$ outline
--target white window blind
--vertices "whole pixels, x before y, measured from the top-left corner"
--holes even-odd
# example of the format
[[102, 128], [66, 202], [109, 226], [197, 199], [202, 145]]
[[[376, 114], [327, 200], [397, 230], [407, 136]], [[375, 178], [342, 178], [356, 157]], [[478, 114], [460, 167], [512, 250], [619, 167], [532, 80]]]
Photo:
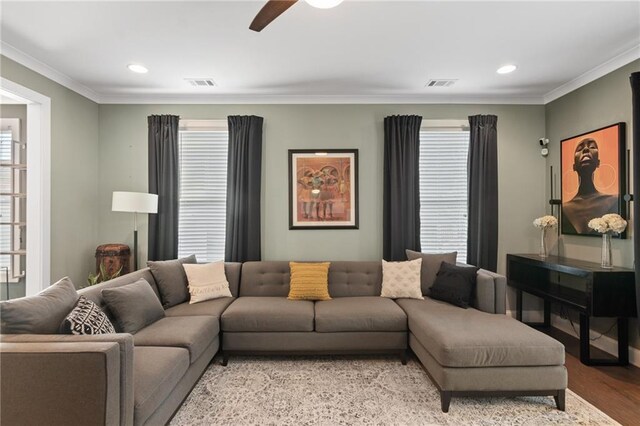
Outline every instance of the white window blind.
[[179, 198], [179, 222], [178, 253], [180, 257], [195, 254], [199, 262], [207, 262], [224, 259], [225, 238], [228, 130], [193, 130], [185, 129], [179, 132], [180, 193]]
[[467, 164], [469, 140], [469, 130], [427, 128], [420, 131], [420, 157], [419, 161], [420, 189], [421, 248], [424, 253], [432, 253], [458, 251], [457, 262], [466, 262], [467, 239], [468, 189]]
[[[4, 164], [10, 164], [13, 162], [12, 147], [13, 143], [11, 130], [2, 130], [0, 133], [0, 162]], [[0, 252], [7, 253], [11, 251], [13, 247], [12, 241], [13, 237], [12, 226], [0, 225]], [[5, 223], [9, 223], [13, 222], [12, 207], [12, 198], [8, 196], [0, 196], [0, 222]], [[0, 167], [0, 193], [10, 193], [14, 192], [12, 181], [12, 169], [8, 167]], [[0, 267], [7, 267], [11, 268], [11, 255], [4, 254], [0, 256]], [[0, 282], [4, 282], [5, 278], [4, 269], [0, 269]], [[12, 270], [9, 274], [12, 275]]]

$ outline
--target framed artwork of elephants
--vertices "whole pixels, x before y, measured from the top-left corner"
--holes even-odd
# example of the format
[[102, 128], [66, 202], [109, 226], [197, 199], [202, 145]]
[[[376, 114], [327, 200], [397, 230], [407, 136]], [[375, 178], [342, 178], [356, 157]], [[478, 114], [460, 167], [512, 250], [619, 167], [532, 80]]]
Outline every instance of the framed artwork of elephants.
[[[598, 236], [601, 235], [586, 226], [591, 219], [610, 213], [616, 213], [626, 218], [625, 204], [622, 199], [626, 189], [625, 138], [625, 123], [621, 122], [562, 140], [561, 145], [561, 199], [562, 205], [561, 230], [563, 234]], [[626, 231], [618, 236], [625, 239]]]
[[289, 150], [289, 229], [358, 229], [358, 149], [318, 149], [316, 150]]

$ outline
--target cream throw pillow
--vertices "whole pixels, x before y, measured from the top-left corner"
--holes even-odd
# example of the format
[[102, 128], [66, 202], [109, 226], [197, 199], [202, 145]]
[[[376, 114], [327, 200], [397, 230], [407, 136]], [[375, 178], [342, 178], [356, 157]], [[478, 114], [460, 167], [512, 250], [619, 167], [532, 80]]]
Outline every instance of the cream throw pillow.
[[423, 299], [421, 288], [421, 270], [422, 258], [409, 261], [397, 262], [388, 262], [382, 259], [383, 274], [382, 291], [380, 296], [394, 299], [401, 298], [406, 298]]
[[232, 297], [226, 277], [224, 267], [224, 260], [206, 264], [183, 264], [184, 269], [188, 280], [188, 287], [190, 295], [190, 304], [223, 297]]

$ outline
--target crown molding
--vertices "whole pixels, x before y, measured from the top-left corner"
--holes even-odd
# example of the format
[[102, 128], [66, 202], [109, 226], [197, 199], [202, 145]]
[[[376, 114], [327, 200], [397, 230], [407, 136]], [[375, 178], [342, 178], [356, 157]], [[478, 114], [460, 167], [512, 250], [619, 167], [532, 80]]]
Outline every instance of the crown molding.
[[237, 94], [221, 95], [164, 95], [148, 94], [144, 95], [101, 95], [101, 104], [512, 104], [543, 105], [543, 97], [505, 97], [450, 95], [446, 96], [438, 95], [293, 95], [241, 95]]
[[97, 103], [100, 103], [100, 97], [98, 93], [76, 81], [74, 79], [25, 53], [3, 41], [0, 41], [0, 54], [42, 75], [67, 88], [72, 90], [85, 97]]
[[588, 71], [542, 96], [479, 96], [410, 94], [404, 95], [285, 95], [271, 94], [267, 95], [233, 94], [205, 95], [183, 94], [170, 95], [164, 94], [101, 94], [82, 84], [65, 74], [38, 60], [3, 41], [0, 41], [0, 54], [62, 85], [99, 104], [461, 104], [544, 105], [605, 75], [635, 60], [640, 58], [640, 45], [635, 46], [612, 59]]
[[598, 79], [635, 60], [640, 58], [640, 45], [636, 45], [630, 49], [598, 66], [588, 71], [568, 82], [549, 92], [543, 96], [545, 105], [581, 87]]

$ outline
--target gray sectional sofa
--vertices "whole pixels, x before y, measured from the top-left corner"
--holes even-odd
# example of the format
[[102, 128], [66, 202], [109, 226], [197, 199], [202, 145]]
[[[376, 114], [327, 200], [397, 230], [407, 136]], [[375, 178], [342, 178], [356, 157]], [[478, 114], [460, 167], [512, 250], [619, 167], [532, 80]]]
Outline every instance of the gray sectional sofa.
[[[404, 363], [409, 348], [415, 353], [441, 394], [443, 412], [447, 411], [452, 396], [483, 395], [554, 395], [559, 409], [563, 409], [567, 375], [564, 365], [564, 347], [557, 341], [505, 315], [506, 278], [481, 270], [478, 274], [477, 290], [472, 309], [463, 309], [427, 298], [393, 300], [381, 297], [382, 270], [380, 262], [332, 262], [329, 273], [329, 291], [333, 300], [315, 302], [286, 300], [289, 289], [289, 262], [248, 262], [243, 264], [227, 264], [225, 269], [233, 297], [192, 304], [184, 303], [167, 309], [163, 318], [132, 335], [125, 333], [91, 336], [49, 335], [2, 335], [0, 344], [1, 398], [0, 422], [4, 425], [23, 424], [164, 424], [170, 419], [220, 349], [223, 354], [223, 364], [236, 354], [332, 354], [391, 353], [399, 355]], [[106, 310], [100, 291], [105, 288], [125, 285], [144, 278], [160, 298], [151, 272], [146, 269], [79, 291]]]

